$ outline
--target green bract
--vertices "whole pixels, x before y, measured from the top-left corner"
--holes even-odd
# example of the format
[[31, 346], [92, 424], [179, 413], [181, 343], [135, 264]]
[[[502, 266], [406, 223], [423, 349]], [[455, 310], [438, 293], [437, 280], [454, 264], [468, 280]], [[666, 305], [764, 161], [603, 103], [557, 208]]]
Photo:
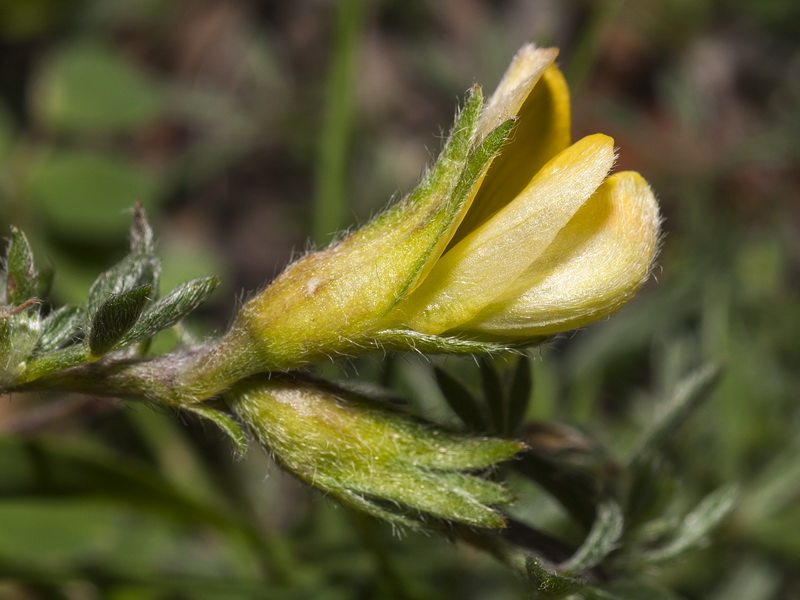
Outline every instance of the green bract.
[[402, 413], [324, 382], [292, 376], [241, 383], [225, 394], [225, 398], [235, 413], [283, 466], [305, 481], [351, 505], [394, 522], [415, 526], [430, 516], [480, 527], [503, 527], [505, 519], [489, 506], [511, 502], [512, 495], [500, 485], [468, 473], [477, 469], [483, 469], [512, 456], [523, 447], [519, 442], [488, 438], [463, 437], [430, 427]]

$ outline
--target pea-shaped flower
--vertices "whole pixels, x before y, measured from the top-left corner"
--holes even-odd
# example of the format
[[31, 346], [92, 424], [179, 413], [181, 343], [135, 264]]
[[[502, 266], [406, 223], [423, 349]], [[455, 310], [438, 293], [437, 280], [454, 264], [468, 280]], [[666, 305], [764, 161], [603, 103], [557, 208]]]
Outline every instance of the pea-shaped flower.
[[323, 250], [307, 254], [288, 267], [272, 284], [244, 305], [228, 334], [203, 357], [207, 368], [196, 390], [215, 391], [246, 375], [261, 371], [289, 369], [328, 357], [357, 354], [377, 348], [472, 352], [533, 343], [552, 334], [580, 327], [610, 314], [630, 299], [648, 277], [658, 246], [660, 217], [655, 197], [642, 176], [628, 171], [608, 176], [616, 158], [612, 139], [599, 133], [571, 143], [569, 97], [564, 79], [554, 62], [557, 51], [528, 45], [520, 50], [492, 97], [484, 104], [480, 88], [474, 87], [440, 156], [417, 189], [366, 225]]

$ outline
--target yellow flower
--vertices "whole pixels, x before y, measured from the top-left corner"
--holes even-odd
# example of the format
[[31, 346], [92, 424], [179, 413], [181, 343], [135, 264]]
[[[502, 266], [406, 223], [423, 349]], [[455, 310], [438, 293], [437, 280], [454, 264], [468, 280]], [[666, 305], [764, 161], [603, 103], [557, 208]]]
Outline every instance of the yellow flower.
[[614, 162], [613, 140], [601, 134], [589, 136], [569, 146], [569, 101], [563, 77], [552, 62], [555, 52], [527, 46], [520, 51], [481, 117], [481, 126], [502, 119], [513, 110], [519, 122], [509, 141], [490, 167], [449, 246], [412, 293], [398, 303], [389, 317], [393, 326], [430, 334], [515, 342], [577, 328], [612, 313], [633, 296], [649, 274], [659, 239], [659, 212], [653, 193], [643, 178], [633, 171], [607, 176]]
[[217, 386], [262, 370], [289, 369], [330, 356], [351, 355], [376, 348], [474, 352], [533, 343], [545, 336], [579, 327], [610, 314], [631, 298], [648, 276], [658, 246], [660, 217], [654, 195], [643, 178], [634, 172], [609, 174], [616, 159], [612, 139], [596, 133], [571, 144], [569, 95], [565, 82], [554, 61], [558, 51], [527, 45], [517, 54], [494, 94], [485, 104], [479, 87], [472, 90], [442, 154], [416, 190], [363, 227], [324, 250], [308, 254], [288, 267], [269, 287], [245, 304], [227, 337], [203, 360], [209, 360], [208, 380], [219, 377]]

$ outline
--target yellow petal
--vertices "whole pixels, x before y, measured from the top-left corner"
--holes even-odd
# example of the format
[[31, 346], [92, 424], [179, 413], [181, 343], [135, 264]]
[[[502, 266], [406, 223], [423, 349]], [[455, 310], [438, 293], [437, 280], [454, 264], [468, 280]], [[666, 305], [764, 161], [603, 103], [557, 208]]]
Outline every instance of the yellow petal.
[[487, 102], [478, 125], [477, 136], [480, 142], [490, 131], [504, 122], [515, 117], [519, 112], [530, 92], [547, 67], [551, 65], [559, 53], [557, 48], [538, 48], [532, 44], [527, 44], [518, 51], [496, 89]]
[[518, 197], [478, 229], [473, 231], [442, 256], [419, 287], [396, 307], [393, 316], [403, 325], [424, 333], [437, 334], [468, 321], [510, 287], [546, 249], [561, 230], [604, 180], [614, 161], [613, 140], [601, 133], [582, 139], [560, 153], [545, 165]]
[[576, 328], [611, 314], [631, 298], [647, 278], [658, 246], [660, 217], [655, 198], [647, 183], [637, 172], [623, 172], [610, 176], [560, 233], [546, 251], [521, 278], [517, 285], [527, 288], [516, 298], [494, 303], [483, 310], [474, 320], [459, 327], [460, 331], [480, 332], [485, 336], [498, 339], [522, 339]]
[[[527, 185], [544, 164], [570, 145], [571, 135], [569, 90], [562, 74], [555, 64], [549, 64], [542, 73], [536, 73], [511, 93], [507, 94], [508, 112], [515, 110], [508, 118], [517, 115], [518, 119], [510, 139], [504, 146], [500, 154], [492, 163], [470, 208], [455, 234], [450, 246], [455, 244], [515, 198]], [[499, 103], [491, 104], [499, 92], [495, 93], [480, 119], [482, 124], [487, 116]], [[517, 106], [518, 99], [517, 95], [525, 92], [524, 104]], [[533, 89], [525, 87], [533, 84]]]

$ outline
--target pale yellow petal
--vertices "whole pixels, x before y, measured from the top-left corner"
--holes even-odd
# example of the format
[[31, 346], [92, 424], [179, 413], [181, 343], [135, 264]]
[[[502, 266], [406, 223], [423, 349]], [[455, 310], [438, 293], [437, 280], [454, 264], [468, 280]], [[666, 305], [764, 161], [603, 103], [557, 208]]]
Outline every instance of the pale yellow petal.
[[482, 140], [490, 131], [504, 122], [515, 117], [519, 112], [530, 92], [547, 67], [552, 64], [558, 54], [558, 48], [538, 48], [532, 44], [527, 44], [518, 51], [495, 91], [488, 100], [478, 125], [477, 136], [478, 141]]
[[579, 211], [543, 254], [522, 277], [518, 285], [526, 288], [518, 297], [489, 305], [473, 320], [457, 329], [499, 339], [520, 339], [577, 328], [611, 314], [631, 298], [647, 278], [658, 246], [660, 218], [657, 203], [647, 183], [637, 172], [623, 172], [611, 176]]
[[[524, 102], [517, 110], [518, 119], [510, 139], [504, 146], [499, 156], [494, 159], [468, 211], [453, 238], [452, 246], [518, 196], [544, 164], [570, 145], [571, 134], [569, 90], [562, 74], [555, 64], [550, 64], [536, 80], [533, 89], [529, 91]], [[481, 119], [487, 114], [485, 109]], [[520, 85], [517, 91], [525, 87]]]
[[563, 151], [546, 164], [517, 198], [443, 255], [425, 279], [413, 293], [396, 306], [392, 316], [403, 325], [424, 333], [437, 334], [468, 321], [510, 287], [547, 248], [561, 230], [604, 180], [614, 161], [613, 139], [597, 133], [583, 139]]

